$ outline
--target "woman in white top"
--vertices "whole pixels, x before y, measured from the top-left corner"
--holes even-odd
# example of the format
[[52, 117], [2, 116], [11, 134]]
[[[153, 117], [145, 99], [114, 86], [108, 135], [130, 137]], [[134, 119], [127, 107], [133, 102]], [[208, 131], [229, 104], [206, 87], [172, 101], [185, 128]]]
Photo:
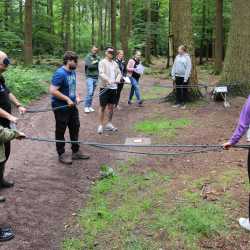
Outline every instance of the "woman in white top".
[[192, 67], [191, 59], [188, 53], [187, 54], [187, 50], [186, 46], [182, 45], [178, 47], [178, 54], [175, 59], [174, 64], [172, 68], [172, 78], [175, 82], [176, 88], [176, 102], [175, 107], [180, 107], [185, 108], [185, 104], [187, 100], [188, 96], [188, 88], [184, 86], [188, 84], [191, 73]]

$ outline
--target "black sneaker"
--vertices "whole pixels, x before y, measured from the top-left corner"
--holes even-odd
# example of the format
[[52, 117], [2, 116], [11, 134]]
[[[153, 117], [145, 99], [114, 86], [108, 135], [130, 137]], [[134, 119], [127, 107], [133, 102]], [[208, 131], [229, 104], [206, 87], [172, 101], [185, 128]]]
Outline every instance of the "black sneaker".
[[90, 157], [79, 152], [75, 152], [77, 153], [72, 153], [72, 159], [75, 160], [88, 160]]
[[14, 238], [15, 236], [14, 232], [13, 231], [10, 227], [6, 228], [0, 228], [0, 242], [8, 241]]
[[132, 101], [129, 100], [128, 103], [128, 105], [132, 105]]
[[1, 183], [0, 184], [0, 188], [10, 188], [14, 186], [14, 182], [12, 181], [8, 181], [4, 179], [3, 179]]
[[138, 103], [138, 107], [143, 107], [143, 101], [139, 101]]
[[61, 164], [71, 165], [72, 164], [72, 160], [71, 156], [69, 156], [64, 153], [60, 155], [59, 158], [59, 162], [63, 163]]

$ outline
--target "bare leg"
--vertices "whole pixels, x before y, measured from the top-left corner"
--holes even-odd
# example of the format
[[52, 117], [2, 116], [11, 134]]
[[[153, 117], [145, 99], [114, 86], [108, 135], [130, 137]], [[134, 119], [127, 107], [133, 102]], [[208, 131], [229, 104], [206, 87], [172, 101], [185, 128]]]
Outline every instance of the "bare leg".
[[105, 107], [100, 107], [99, 112], [99, 117], [100, 125], [104, 126], [105, 112]]
[[112, 123], [113, 114], [114, 106], [113, 104], [109, 104], [108, 107], [108, 122], [111, 123]]

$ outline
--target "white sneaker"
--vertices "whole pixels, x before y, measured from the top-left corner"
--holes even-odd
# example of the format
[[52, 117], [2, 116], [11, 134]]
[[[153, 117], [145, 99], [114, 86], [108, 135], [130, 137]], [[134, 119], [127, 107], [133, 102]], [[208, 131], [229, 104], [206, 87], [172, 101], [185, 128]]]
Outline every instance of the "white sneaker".
[[182, 105], [181, 108], [182, 109], [186, 109], [186, 105]]
[[91, 112], [90, 109], [91, 108], [85, 107], [84, 110], [85, 113], [90, 113]]
[[178, 108], [182, 106], [179, 104], [174, 105], [172, 107], [174, 108]]
[[99, 134], [103, 134], [104, 130], [103, 131], [103, 126], [101, 125], [100, 124], [97, 130], [98, 135]]
[[95, 112], [95, 109], [91, 107], [89, 107], [89, 111], [91, 112]]
[[240, 226], [246, 230], [250, 231], [250, 225], [249, 218], [240, 218], [239, 221]]
[[105, 127], [105, 130], [108, 131], [113, 131], [114, 132], [118, 130], [116, 127], [114, 127], [112, 123], [108, 123]]

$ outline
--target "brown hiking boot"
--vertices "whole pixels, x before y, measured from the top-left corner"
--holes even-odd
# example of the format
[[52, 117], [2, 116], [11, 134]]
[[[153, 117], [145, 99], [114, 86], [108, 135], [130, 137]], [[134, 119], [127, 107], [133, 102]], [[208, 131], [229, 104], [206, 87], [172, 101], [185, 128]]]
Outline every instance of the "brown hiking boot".
[[87, 155], [85, 155], [80, 152], [75, 152], [77, 153], [72, 153], [72, 159], [75, 160], [88, 160], [90, 157]]
[[59, 156], [59, 161], [64, 164], [68, 165], [72, 164], [72, 157], [67, 155], [64, 153]]

